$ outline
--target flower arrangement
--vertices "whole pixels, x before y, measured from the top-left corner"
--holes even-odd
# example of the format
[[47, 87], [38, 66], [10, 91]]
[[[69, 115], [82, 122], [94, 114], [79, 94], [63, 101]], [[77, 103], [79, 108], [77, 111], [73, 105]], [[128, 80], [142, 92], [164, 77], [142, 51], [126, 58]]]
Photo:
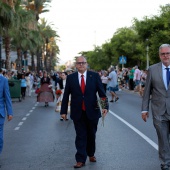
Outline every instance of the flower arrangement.
[[104, 127], [104, 120], [105, 116], [102, 111], [104, 109], [108, 109], [108, 98], [106, 97], [101, 98], [98, 96], [97, 95], [98, 99], [98, 109], [99, 107], [101, 114], [102, 112], [102, 124]]
[[40, 93], [40, 89], [38, 87], [35, 91], [36, 94], [39, 94]]
[[56, 95], [60, 96], [62, 93], [62, 91], [60, 90], [56, 90]]

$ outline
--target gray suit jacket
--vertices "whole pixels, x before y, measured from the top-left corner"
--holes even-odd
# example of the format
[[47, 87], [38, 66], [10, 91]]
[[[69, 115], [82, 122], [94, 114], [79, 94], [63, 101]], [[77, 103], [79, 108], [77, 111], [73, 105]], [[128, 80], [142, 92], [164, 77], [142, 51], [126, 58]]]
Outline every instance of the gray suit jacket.
[[151, 105], [152, 113], [154, 118], [159, 120], [163, 114], [168, 113], [166, 114], [170, 115], [170, 83], [167, 91], [163, 81], [162, 67], [162, 63], [160, 62], [149, 67], [148, 73], [145, 87], [142, 104], [142, 111], [149, 111], [149, 103], [151, 99]]

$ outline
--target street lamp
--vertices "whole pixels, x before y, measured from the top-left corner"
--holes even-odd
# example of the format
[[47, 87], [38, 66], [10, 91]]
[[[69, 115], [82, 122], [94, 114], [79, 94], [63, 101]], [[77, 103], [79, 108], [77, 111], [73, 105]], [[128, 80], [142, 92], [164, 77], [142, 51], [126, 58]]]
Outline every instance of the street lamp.
[[0, 68], [2, 68], [2, 37], [0, 35]]
[[150, 68], [149, 67], [149, 53], [148, 55], [149, 52], [148, 39], [146, 39], [147, 43], [146, 50], [146, 61], [147, 61], [146, 65], [146, 69]]

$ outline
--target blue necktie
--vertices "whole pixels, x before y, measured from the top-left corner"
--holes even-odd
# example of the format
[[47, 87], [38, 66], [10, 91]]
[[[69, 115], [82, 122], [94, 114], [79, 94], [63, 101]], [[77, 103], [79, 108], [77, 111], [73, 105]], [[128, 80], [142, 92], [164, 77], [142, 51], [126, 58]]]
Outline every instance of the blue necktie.
[[166, 68], [167, 72], [166, 71], [167, 81], [167, 88], [169, 85], [170, 77], [170, 73], [169, 68]]

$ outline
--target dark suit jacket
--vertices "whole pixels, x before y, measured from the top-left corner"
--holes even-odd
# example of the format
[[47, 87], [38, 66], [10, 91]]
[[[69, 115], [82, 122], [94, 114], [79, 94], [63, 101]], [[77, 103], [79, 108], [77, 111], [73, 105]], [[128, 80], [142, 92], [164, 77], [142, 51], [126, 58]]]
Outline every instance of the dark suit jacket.
[[58, 82], [60, 89], [63, 89], [63, 79], [59, 79], [59, 82]]
[[[87, 73], [85, 91], [84, 95], [83, 96], [79, 82], [78, 76], [78, 72], [76, 72], [67, 76], [66, 85], [64, 94], [62, 102], [61, 110], [60, 114], [67, 114], [68, 103], [69, 99], [69, 95], [71, 94], [71, 116], [70, 114], [71, 119], [75, 120], [79, 120], [81, 116], [82, 112], [82, 105], [83, 99], [84, 99], [86, 110], [87, 117], [91, 120], [96, 119], [101, 117], [100, 109], [97, 106], [97, 98], [96, 94], [98, 91], [99, 97], [106, 97], [106, 96], [99, 74], [91, 71], [87, 71]], [[107, 104], [106, 109], [108, 109], [108, 105]]]
[[50, 84], [50, 78], [48, 77], [46, 77], [46, 81], [44, 77], [42, 77], [41, 80], [41, 84], [48, 83], [46, 84]]

